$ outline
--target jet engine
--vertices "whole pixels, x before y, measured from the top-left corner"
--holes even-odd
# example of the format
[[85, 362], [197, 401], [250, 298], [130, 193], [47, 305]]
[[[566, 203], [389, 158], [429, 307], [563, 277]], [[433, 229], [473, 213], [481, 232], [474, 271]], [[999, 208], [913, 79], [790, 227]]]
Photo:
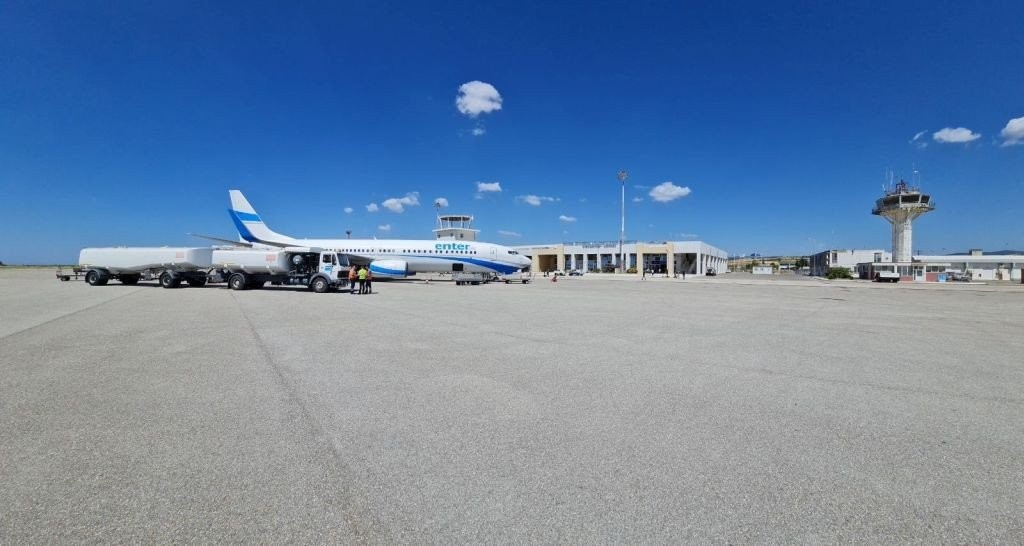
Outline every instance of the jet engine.
[[375, 279], [382, 278], [401, 279], [409, 276], [408, 264], [405, 260], [384, 259], [371, 262], [369, 269]]

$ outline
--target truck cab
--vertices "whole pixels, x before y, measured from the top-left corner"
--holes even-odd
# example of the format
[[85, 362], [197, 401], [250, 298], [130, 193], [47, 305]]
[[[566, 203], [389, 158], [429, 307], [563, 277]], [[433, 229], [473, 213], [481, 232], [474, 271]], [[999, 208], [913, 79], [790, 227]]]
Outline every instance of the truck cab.
[[[314, 249], [300, 249], [309, 251], [290, 253], [289, 257], [296, 268], [291, 272], [298, 277], [293, 284], [306, 284], [313, 290], [317, 292], [324, 292], [341, 286], [347, 283], [349, 262], [346, 256], [333, 251]], [[314, 262], [319, 265], [313, 267]], [[286, 248], [285, 252], [291, 250]], [[300, 259], [296, 260], [297, 255]]]
[[347, 256], [334, 251], [308, 247], [287, 247], [280, 249], [226, 249], [214, 251], [213, 259], [216, 278], [226, 280], [230, 289], [239, 290], [262, 287], [268, 282], [277, 285], [305, 286], [316, 292], [326, 292], [343, 285], [347, 280], [347, 269], [349, 264]]

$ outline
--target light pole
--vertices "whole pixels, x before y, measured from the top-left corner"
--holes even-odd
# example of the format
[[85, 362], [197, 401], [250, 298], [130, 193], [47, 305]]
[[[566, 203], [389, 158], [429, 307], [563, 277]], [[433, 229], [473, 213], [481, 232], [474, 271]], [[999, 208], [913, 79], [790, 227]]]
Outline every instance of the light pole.
[[346, 230], [346, 234], [348, 239], [351, 239], [351, 230]]
[[625, 257], [623, 253], [624, 237], [624, 205], [625, 201], [624, 194], [624, 190], [625, 182], [628, 178], [628, 173], [624, 170], [619, 170], [617, 177], [621, 184], [622, 201], [621, 202], [621, 219], [620, 242], [619, 249], [620, 269], [620, 273], [625, 273], [626, 271]]

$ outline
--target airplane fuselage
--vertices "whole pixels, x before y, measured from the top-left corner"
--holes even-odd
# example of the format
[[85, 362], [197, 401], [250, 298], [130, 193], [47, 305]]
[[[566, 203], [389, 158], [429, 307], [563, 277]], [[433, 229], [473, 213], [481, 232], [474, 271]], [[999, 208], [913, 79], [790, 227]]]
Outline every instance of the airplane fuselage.
[[508, 247], [491, 243], [450, 239], [422, 240], [390, 239], [299, 239], [280, 234], [270, 230], [239, 190], [229, 190], [232, 208], [228, 210], [241, 238], [248, 243], [280, 247], [294, 246], [315, 247], [347, 255], [352, 263], [370, 265], [375, 274], [397, 278], [420, 272], [494, 272], [507, 275], [530, 266], [531, 260]]
[[316, 247], [365, 258], [372, 261], [387, 260], [400, 260], [406, 262], [410, 272], [448, 272], [461, 270], [468, 272], [495, 272], [503, 274], [513, 273], [530, 265], [528, 259], [508, 247], [496, 244], [471, 241], [467, 242], [447, 240], [361, 239], [293, 239], [288, 243], [298, 246]]

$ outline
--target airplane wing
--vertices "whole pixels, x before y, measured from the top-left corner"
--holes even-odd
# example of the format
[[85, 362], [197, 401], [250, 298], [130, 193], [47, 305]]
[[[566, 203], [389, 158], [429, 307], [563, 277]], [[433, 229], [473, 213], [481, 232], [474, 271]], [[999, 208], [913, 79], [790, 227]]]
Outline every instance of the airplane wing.
[[235, 246], [251, 248], [253, 247], [253, 244], [248, 242], [233, 240], [210, 236], [199, 234], [192, 233], [188, 233], [188, 235], [196, 237], [229, 244]]
[[374, 259], [371, 257], [358, 254], [351, 253], [345, 252], [338, 252], [338, 254], [344, 256], [348, 259], [351, 264], [358, 265], [367, 265], [371, 263]]

